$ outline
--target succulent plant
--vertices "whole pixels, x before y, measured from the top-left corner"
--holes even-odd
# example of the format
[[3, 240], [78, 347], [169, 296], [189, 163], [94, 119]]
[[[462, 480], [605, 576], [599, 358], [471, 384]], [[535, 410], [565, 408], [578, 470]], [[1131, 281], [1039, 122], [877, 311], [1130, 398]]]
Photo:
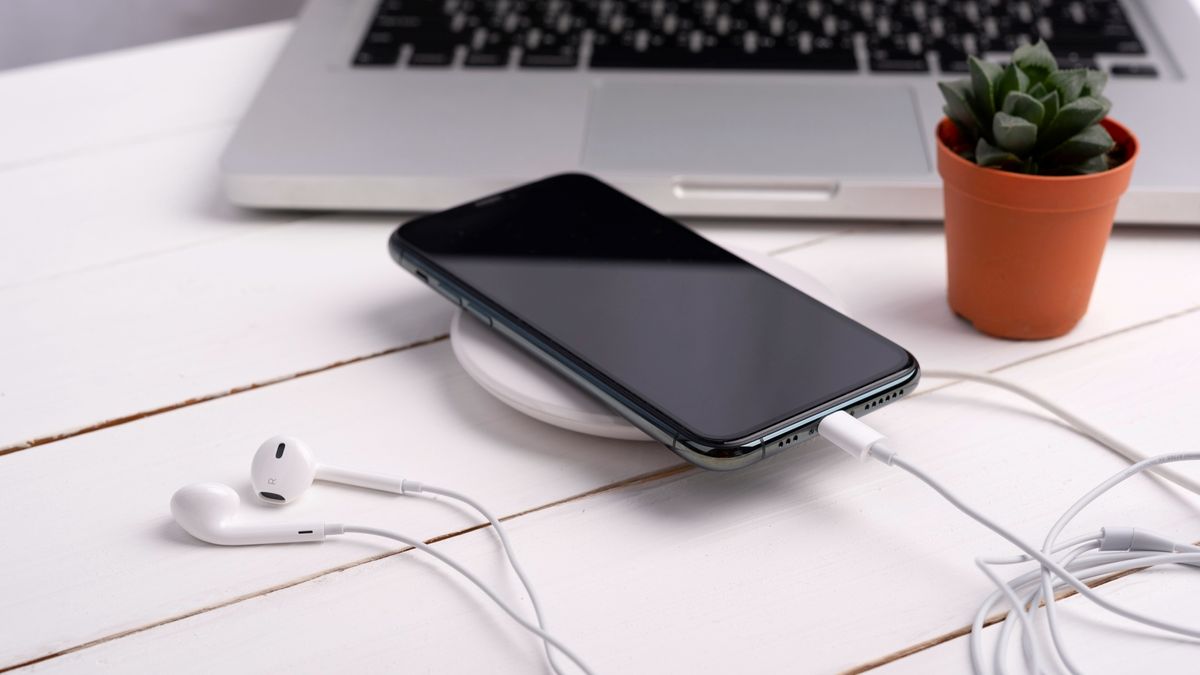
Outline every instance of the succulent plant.
[[1107, 170], [1115, 161], [1109, 156], [1115, 144], [1100, 122], [1110, 110], [1111, 102], [1101, 94], [1108, 80], [1104, 72], [1088, 69], [1059, 69], [1052, 53], [1042, 40], [1034, 45], [1024, 45], [1016, 49], [1009, 64], [1002, 66], [971, 57], [969, 61], [970, 78], [938, 83], [946, 102], [944, 111], [962, 133], [963, 147], [954, 149], [977, 165], [1021, 173], [1059, 175], [1088, 174]]

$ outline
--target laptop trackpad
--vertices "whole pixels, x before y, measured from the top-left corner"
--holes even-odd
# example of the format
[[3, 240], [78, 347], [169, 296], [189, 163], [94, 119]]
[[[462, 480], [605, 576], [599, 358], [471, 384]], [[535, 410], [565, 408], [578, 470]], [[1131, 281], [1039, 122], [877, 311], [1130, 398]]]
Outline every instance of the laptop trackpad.
[[857, 86], [850, 84], [740, 82], [602, 81], [592, 91], [582, 163], [586, 168], [603, 171], [660, 172], [678, 176], [729, 176], [746, 175], [838, 177], [929, 173], [930, 167], [911, 89], [905, 85]]

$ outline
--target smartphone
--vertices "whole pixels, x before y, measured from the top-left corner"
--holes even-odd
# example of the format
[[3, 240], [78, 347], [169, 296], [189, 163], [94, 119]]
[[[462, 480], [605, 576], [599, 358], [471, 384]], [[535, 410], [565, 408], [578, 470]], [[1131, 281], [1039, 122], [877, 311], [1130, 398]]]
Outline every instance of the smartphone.
[[690, 462], [709, 469], [737, 469], [812, 437], [821, 418], [839, 409], [862, 415], [911, 392], [919, 380], [919, 363], [900, 346], [761, 270], [676, 222], [590, 176], [564, 173], [403, 224], [389, 239], [390, 254], [399, 264], [446, 297], [614, 409], [639, 428]]

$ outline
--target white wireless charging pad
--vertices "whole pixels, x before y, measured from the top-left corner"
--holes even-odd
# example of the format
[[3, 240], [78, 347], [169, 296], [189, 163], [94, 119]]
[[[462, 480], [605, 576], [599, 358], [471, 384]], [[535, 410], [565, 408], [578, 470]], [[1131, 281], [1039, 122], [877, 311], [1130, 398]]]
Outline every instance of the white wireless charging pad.
[[[453, 317], [450, 334], [453, 351], [466, 372], [487, 391], [516, 410], [549, 424], [587, 434], [625, 440], [651, 440], [648, 436], [579, 388], [511, 343], [470, 314], [459, 309]], [[740, 257], [825, 304], [845, 313], [844, 307], [832, 292], [813, 277], [794, 267], [762, 253], [732, 249]]]

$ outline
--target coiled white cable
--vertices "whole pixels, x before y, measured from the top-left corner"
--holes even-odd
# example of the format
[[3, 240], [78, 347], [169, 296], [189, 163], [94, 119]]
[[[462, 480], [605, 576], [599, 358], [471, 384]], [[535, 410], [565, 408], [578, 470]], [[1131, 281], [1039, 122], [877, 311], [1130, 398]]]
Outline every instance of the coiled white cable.
[[[1069, 587], [1091, 602], [1121, 617], [1173, 633], [1200, 638], [1200, 628], [1180, 625], [1135, 612], [1097, 595], [1085, 582], [1091, 579], [1130, 570], [1166, 564], [1200, 565], [1200, 548], [1132, 528], [1106, 528], [1099, 533], [1077, 537], [1064, 542], [1057, 541], [1061, 532], [1083, 508], [1124, 480], [1150, 470], [1200, 495], [1200, 484], [1163, 466], [1184, 461], [1200, 461], [1200, 452], [1167, 454], [1148, 458], [1035, 392], [993, 376], [959, 371], [925, 370], [925, 376], [964, 379], [999, 386], [1037, 403], [1095, 440], [1135, 462], [1084, 495], [1054, 525], [1040, 550], [962, 501], [939, 482], [889, 448], [884, 436], [845, 412], [834, 413], [820, 422], [820, 435], [859, 459], [870, 457], [903, 470], [925, 483], [967, 516], [984, 525], [1022, 550], [1024, 555], [1002, 558], [981, 558], [975, 561], [999, 589], [985, 600], [974, 618], [970, 643], [972, 671], [981, 675], [986, 672], [982, 651], [982, 631], [990, 611], [1003, 599], [1011, 606], [999, 634], [992, 669], [998, 674], [1006, 672], [1007, 645], [1015, 627], [1020, 629], [1023, 656], [1027, 670], [1035, 675], [1045, 672], [1047, 664], [1032, 619], [1041, 602], [1045, 603], [1054, 671], [1061, 666], [1076, 675], [1081, 671], [1071, 658], [1059, 630], [1055, 608], [1055, 592]], [[1005, 582], [990, 567], [1034, 561], [1040, 564], [1040, 568]]]
[[[925, 483], [962, 512], [1007, 540], [1041, 564], [1040, 579], [1055, 654], [1070, 672], [1078, 674], [1080, 670], [1072, 662], [1055, 625], [1054, 594], [1049, 585], [1055, 577], [1093, 603], [1119, 616], [1163, 630], [1200, 639], [1200, 627], [1190, 627], [1154, 618], [1126, 608], [1099, 595], [1084, 583], [1082, 579], [1043, 551], [1035, 548], [1007, 529], [968, 505], [921, 469], [888, 450], [888, 459], [884, 461], [905, 471]], [[1175, 563], [1200, 561], [1200, 553], [1165, 554], [1139, 551], [1140, 557], [1112, 566], [1102, 566], [1091, 570], [1084, 578], [1106, 575], [1126, 569]], [[1029, 636], [1027, 660], [1032, 673], [1041, 673], [1042, 665], [1029, 616], [1036, 604], [1026, 613], [1013, 585], [992, 577], [1008, 598], [1020, 624]], [[1200, 461], [1200, 452], [1151, 457], [1122, 471], [1100, 487], [1107, 487], [1158, 464], [1182, 461]], [[984, 673], [979, 644], [980, 637], [973, 632], [972, 667], [976, 673]], [[1085, 496], [1058, 523], [1065, 524], [1087, 501]], [[1053, 529], [1047, 540], [1051, 551], [1056, 534]]]

